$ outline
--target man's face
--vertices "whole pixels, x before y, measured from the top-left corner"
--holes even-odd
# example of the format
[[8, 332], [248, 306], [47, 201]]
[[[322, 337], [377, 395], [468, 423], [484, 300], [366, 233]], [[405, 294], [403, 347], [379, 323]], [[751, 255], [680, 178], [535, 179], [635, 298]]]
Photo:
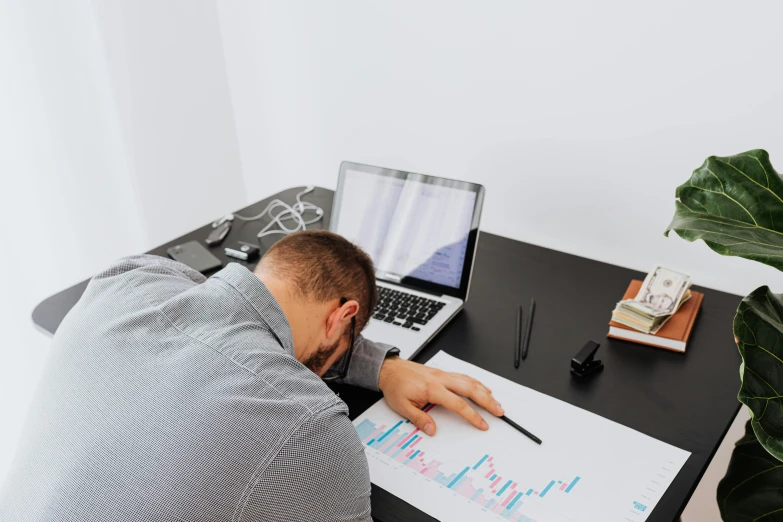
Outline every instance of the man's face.
[[330, 367], [337, 362], [348, 349], [349, 339], [349, 332], [347, 327], [336, 343], [329, 344], [328, 342], [322, 342], [316, 351], [309, 356], [303, 363], [309, 369], [318, 375], [323, 376]]

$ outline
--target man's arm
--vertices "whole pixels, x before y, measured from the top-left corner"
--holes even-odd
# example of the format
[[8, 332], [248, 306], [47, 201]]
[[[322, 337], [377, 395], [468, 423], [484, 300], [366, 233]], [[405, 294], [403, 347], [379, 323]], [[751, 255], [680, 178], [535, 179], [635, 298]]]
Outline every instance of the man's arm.
[[[499, 416], [504, 415], [504, 410], [492, 395], [492, 391], [478, 381], [466, 375], [447, 372], [402, 359], [388, 352], [393, 349], [390, 345], [374, 342], [359, 336], [356, 340], [350, 366], [343, 382], [382, 392], [386, 401], [393, 410], [408, 419], [428, 435], [434, 435], [436, 427], [433, 419], [420, 409], [427, 403], [438, 404], [456, 412], [480, 430], [488, 430], [488, 426], [481, 416], [464, 398], [468, 398], [494, 415]], [[345, 359], [344, 355], [325, 375], [333, 374], [342, 370]]]
[[[388, 353], [395, 348], [387, 344], [375, 342], [358, 335], [354, 343], [352, 358], [345, 379], [337, 381], [375, 391], [379, 391], [379, 380], [381, 368]], [[325, 377], [337, 374], [343, 369], [347, 355], [347, 350], [345, 355], [335, 363], [333, 367], [328, 370]]]
[[354, 428], [344, 411], [333, 408], [316, 414], [289, 439], [259, 477], [243, 506], [239, 506], [237, 521], [242, 522], [279, 522], [325, 520], [339, 522], [357, 521], [370, 522], [370, 496], [371, 488], [368, 468], [362, 445]]

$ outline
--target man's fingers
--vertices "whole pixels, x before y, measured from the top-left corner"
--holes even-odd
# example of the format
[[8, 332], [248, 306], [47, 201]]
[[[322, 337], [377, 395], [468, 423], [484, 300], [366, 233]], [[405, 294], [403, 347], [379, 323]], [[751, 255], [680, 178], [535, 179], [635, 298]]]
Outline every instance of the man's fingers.
[[457, 413], [476, 427], [482, 430], [487, 430], [488, 426], [484, 420], [465, 400], [451, 392], [447, 388], [443, 387], [438, 389], [431, 394], [431, 402], [441, 405]]
[[468, 397], [474, 402], [496, 416], [500, 416], [504, 414], [503, 408], [494, 398], [489, 390], [480, 382], [468, 376], [460, 374], [449, 374], [446, 385], [450, 390], [464, 397]]
[[408, 418], [418, 429], [431, 436], [435, 434], [436, 427], [432, 418], [426, 413], [420, 409], [416, 408], [413, 404], [408, 404], [404, 416]]

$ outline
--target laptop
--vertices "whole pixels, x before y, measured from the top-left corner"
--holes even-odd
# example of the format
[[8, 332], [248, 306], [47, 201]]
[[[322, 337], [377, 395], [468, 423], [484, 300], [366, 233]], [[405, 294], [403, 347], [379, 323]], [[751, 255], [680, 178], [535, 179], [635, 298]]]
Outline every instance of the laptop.
[[461, 310], [467, 300], [479, 232], [479, 223], [484, 197], [484, 187], [477, 184], [348, 162], [342, 162], [336, 189], [329, 228], [358, 245], [369, 254], [375, 264], [379, 301], [371, 320], [362, 333], [367, 339], [390, 344], [400, 349], [401, 357], [411, 359]]

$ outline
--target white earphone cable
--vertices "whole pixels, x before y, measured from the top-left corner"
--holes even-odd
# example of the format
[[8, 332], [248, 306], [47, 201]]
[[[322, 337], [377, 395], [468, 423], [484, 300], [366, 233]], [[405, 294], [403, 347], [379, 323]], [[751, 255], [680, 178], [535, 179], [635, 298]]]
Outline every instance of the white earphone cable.
[[[232, 217], [244, 221], [253, 221], [262, 218], [268, 213], [272, 220], [257, 235], [259, 239], [268, 235], [275, 234], [288, 234], [302, 230], [306, 230], [307, 226], [315, 223], [323, 219], [324, 210], [311, 202], [302, 201], [301, 197], [306, 194], [314, 190], [314, 186], [308, 186], [302, 191], [296, 194], [296, 199], [297, 203], [292, 206], [278, 199], [271, 201], [262, 212], [254, 216], [242, 216], [234, 214]], [[314, 211], [316, 216], [305, 221], [304, 214], [309, 211]], [[291, 229], [282, 222], [294, 220], [298, 223]], [[277, 214], [273, 214], [273, 211], [278, 208], [283, 208]], [[272, 230], [269, 229], [276, 224], [280, 229]]]

